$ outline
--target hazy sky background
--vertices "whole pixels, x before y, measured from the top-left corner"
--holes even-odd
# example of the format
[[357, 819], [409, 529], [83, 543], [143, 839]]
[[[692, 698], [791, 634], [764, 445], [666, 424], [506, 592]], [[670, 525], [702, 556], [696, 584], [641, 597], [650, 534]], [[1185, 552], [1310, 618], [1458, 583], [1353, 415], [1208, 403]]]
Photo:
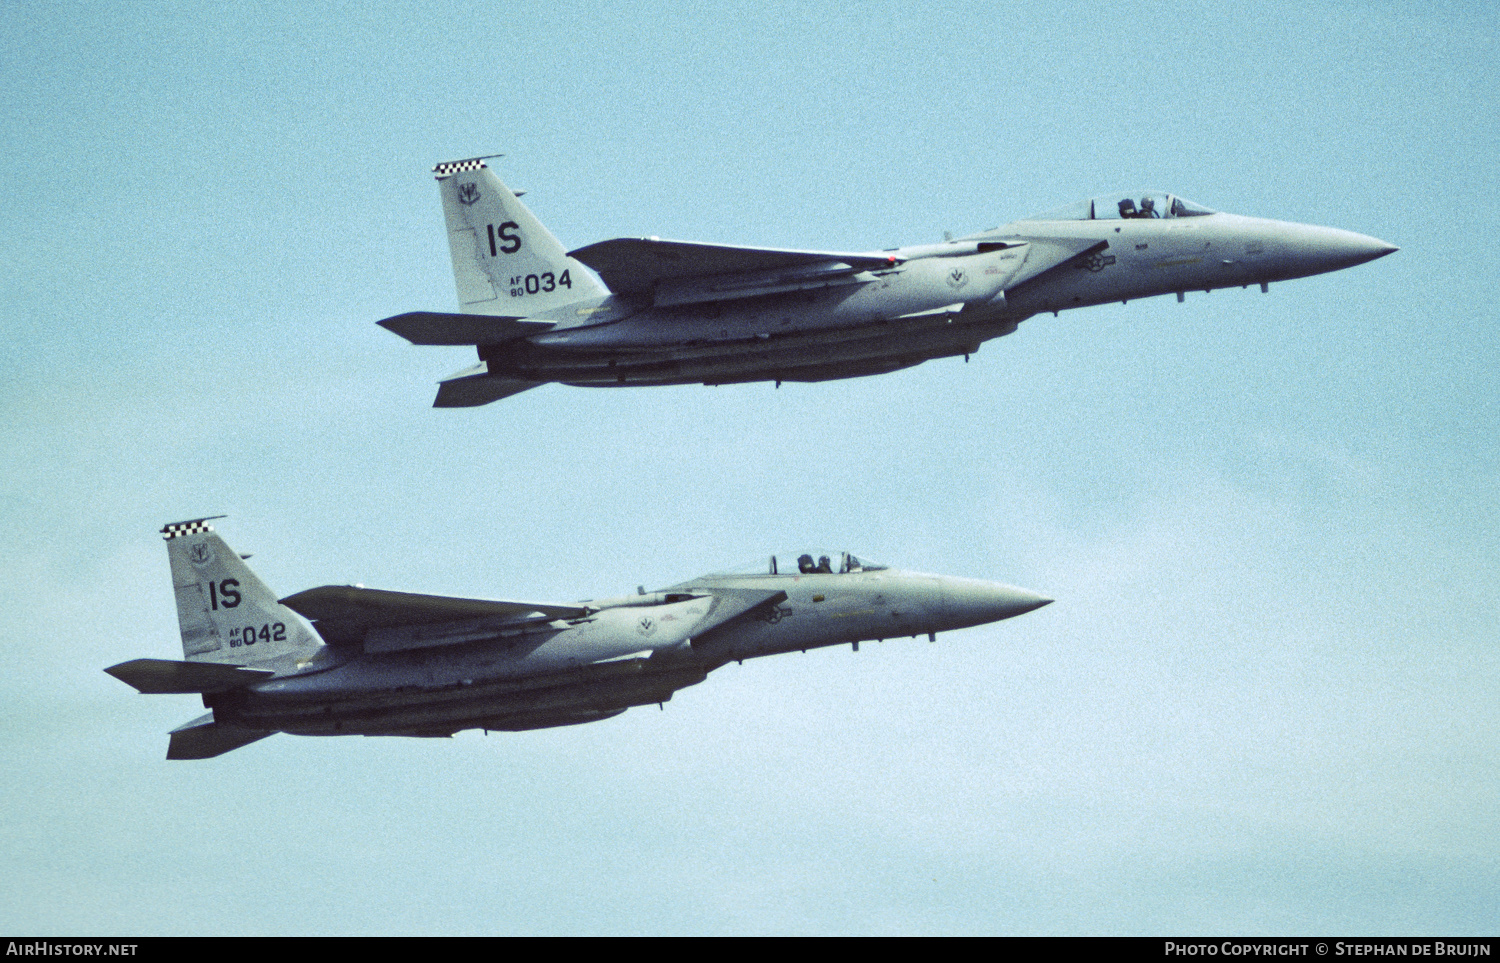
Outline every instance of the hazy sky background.
[[[1475, 934], [1500, 930], [1500, 362], [1495, 231], [1500, 218], [1500, 22], [1492, 3], [736, 4], [733, 13], [663, 4], [61, 4], [0, 2], [0, 301], [6, 344], [0, 366], [0, 930], [18, 934], [831, 933]], [[594, 390], [547, 386], [478, 410], [430, 409], [436, 380], [472, 363], [468, 349], [414, 348], [373, 323], [401, 311], [456, 309], [433, 163], [501, 150], [497, 170], [568, 247], [622, 235], [852, 250], [934, 241], [1115, 189], [1167, 189], [1219, 210], [1355, 229], [1402, 246], [1399, 255], [1317, 279], [1039, 316], [974, 355], [870, 379], [807, 385]], [[730, 665], [669, 702], [587, 727], [442, 740], [272, 738], [206, 763], [166, 763], [167, 731], [203, 712], [194, 696], [141, 697], [100, 670], [131, 657], [181, 657], [161, 524], [221, 512], [220, 531], [282, 595], [326, 583], [563, 602], [650, 588], [776, 553], [840, 547], [902, 567], [1008, 581], [1054, 596], [1056, 605], [993, 627]]]

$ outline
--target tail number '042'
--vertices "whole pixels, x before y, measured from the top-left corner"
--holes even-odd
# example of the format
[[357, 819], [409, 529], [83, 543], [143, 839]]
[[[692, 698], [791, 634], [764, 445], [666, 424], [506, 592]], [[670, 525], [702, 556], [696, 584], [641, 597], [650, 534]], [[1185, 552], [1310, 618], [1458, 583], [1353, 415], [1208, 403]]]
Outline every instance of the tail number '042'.
[[242, 629], [230, 629], [230, 648], [252, 645], [257, 642], [286, 641], [286, 632], [284, 623], [278, 622], [261, 625], [258, 629], [254, 626], [247, 626]]
[[559, 287], [571, 288], [570, 270], [564, 270], [559, 277], [551, 272], [513, 276], [509, 280], [510, 289], [508, 294], [512, 297], [519, 297], [531, 294], [554, 292]]

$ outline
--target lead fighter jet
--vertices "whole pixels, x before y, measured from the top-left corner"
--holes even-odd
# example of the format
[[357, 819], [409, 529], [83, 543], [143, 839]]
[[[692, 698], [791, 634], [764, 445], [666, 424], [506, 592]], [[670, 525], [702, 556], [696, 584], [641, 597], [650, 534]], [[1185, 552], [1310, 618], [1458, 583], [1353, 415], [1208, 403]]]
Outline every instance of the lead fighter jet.
[[343, 586], [323, 586], [279, 600], [207, 523], [201, 519], [164, 526], [185, 660], [135, 659], [104, 670], [144, 693], [200, 693], [209, 713], [171, 732], [167, 759], [200, 759], [219, 755], [273, 734], [447, 736], [468, 728], [513, 731], [578, 724], [610, 718], [633, 706], [661, 703], [730, 661], [830, 645], [938, 632], [984, 624], [1024, 614], [1052, 600], [999, 583], [898, 571], [847, 555], [799, 558], [779, 569], [777, 556], [759, 571], [709, 575], [659, 591], [569, 605], [444, 597]]
[[479, 158], [436, 165], [461, 313], [413, 312], [386, 319], [379, 324], [419, 345], [474, 345], [480, 363], [441, 382], [435, 407], [479, 406], [549, 382], [595, 387], [829, 380], [891, 372], [936, 358], [970, 354], [1034, 314], [1170, 293], [1259, 284], [1339, 270], [1392, 253], [1395, 245], [1348, 231], [1216, 212], [1171, 194], [1150, 192], [1100, 198], [956, 240], [864, 253], [771, 249], [640, 238], [611, 239], [568, 252]]

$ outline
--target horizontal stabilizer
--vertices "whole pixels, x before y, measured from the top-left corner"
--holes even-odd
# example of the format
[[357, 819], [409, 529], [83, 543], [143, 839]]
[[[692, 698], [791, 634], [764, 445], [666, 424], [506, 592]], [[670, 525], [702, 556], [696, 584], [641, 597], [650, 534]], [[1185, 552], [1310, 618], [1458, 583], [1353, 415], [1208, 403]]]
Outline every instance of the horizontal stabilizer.
[[214, 721], [214, 713], [210, 712], [172, 731], [166, 758], [170, 760], [186, 760], [212, 758], [272, 735], [273, 731], [223, 726]]
[[481, 406], [539, 386], [543, 383], [487, 374], [487, 362], [481, 363], [441, 382], [434, 406], [440, 408], [467, 407]]
[[596, 271], [615, 294], [651, 293], [660, 281], [678, 281], [697, 277], [806, 268], [822, 264], [842, 264], [846, 269], [865, 270], [891, 267], [900, 261], [895, 256], [733, 246], [643, 238], [620, 238], [596, 243], [571, 252], [570, 256]]
[[273, 676], [273, 671], [246, 668], [218, 663], [178, 661], [142, 658], [122, 663], [106, 669], [107, 673], [135, 688], [143, 694], [176, 694], [221, 692], [245, 687]]
[[497, 344], [549, 330], [554, 326], [554, 322], [527, 320], [523, 318], [434, 312], [410, 312], [378, 321], [379, 325], [401, 336], [414, 344], [452, 346]]
[[[313, 621], [321, 636], [332, 644], [362, 641], [371, 633], [375, 633], [376, 648], [387, 650], [423, 647], [464, 642], [478, 635], [492, 635], [497, 628], [530, 622], [582, 618], [590, 612], [586, 607], [545, 603], [483, 600], [429, 595], [346, 586], [325, 586], [304, 591], [282, 600], [283, 604]], [[438, 631], [393, 633], [385, 630], [401, 630], [430, 625]]]

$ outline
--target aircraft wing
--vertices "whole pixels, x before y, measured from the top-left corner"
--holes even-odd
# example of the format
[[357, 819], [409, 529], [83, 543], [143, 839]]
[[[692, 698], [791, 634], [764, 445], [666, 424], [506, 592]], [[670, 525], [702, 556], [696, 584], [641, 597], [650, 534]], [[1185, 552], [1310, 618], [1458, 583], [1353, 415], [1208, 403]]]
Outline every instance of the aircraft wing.
[[642, 238], [619, 238], [596, 243], [570, 252], [571, 256], [594, 270], [615, 294], [651, 294], [660, 282], [673, 282], [718, 275], [757, 275], [764, 272], [829, 270], [837, 272], [853, 272], [890, 267], [900, 260], [892, 256], [736, 246]]
[[582, 606], [512, 601], [496, 601], [416, 594], [351, 586], [322, 586], [284, 598], [280, 602], [314, 622], [319, 634], [330, 644], [365, 642], [367, 650], [386, 651], [456, 643], [492, 634], [497, 628], [585, 617], [590, 610]]

